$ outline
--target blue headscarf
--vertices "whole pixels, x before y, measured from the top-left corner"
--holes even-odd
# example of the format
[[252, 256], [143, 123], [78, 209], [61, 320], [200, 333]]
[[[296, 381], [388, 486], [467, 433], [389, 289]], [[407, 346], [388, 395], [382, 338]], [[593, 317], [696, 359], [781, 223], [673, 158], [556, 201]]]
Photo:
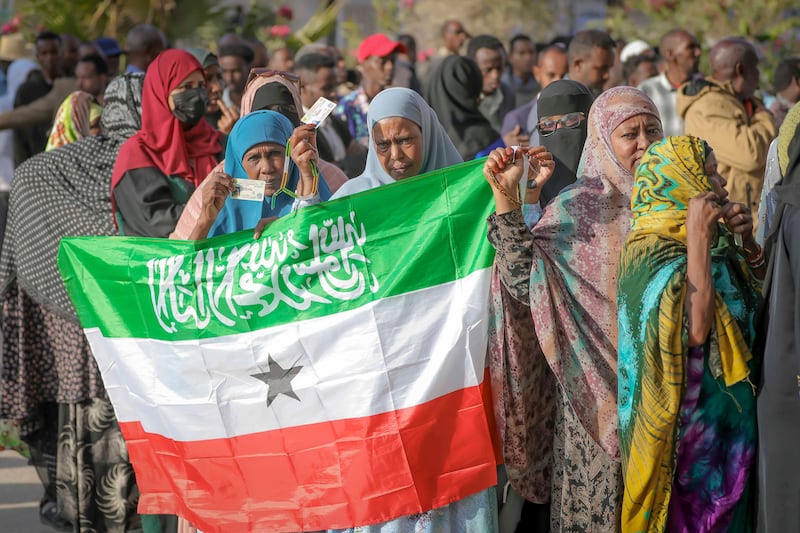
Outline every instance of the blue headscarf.
[[[234, 178], [249, 179], [241, 161], [246, 152], [256, 145], [267, 142], [278, 144], [285, 147], [294, 129], [290, 121], [283, 115], [277, 112], [264, 110], [252, 112], [239, 119], [231, 131], [227, 145], [224, 167], [225, 173]], [[290, 212], [294, 198], [284, 193], [277, 193], [274, 209], [272, 205], [272, 197], [265, 196], [264, 201], [260, 204], [255, 201], [227, 199], [209, 233], [209, 237], [255, 228], [260, 219], [271, 216], [282, 216]], [[292, 162], [290, 166], [289, 180], [286, 187], [293, 192], [296, 188], [299, 180], [299, 168]], [[323, 179], [319, 179], [319, 194], [322, 201], [330, 198], [331, 193]]]

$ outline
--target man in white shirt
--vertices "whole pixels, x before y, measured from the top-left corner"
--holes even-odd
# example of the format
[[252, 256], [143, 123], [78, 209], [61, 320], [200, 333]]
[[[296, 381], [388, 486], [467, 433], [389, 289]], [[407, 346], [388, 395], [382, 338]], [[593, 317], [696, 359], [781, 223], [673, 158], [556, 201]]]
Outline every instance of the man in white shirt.
[[662, 37], [659, 47], [659, 52], [664, 62], [665, 67], [662, 73], [641, 83], [638, 88], [647, 94], [654, 102], [660, 115], [665, 136], [678, 136], [684, 134], [684, 123], [676, 110], [677, 91], [680, 86], [697, 76], [701, 53], [701, 48], [696, 38], [685, 30], [677, 29], [669, 32]]

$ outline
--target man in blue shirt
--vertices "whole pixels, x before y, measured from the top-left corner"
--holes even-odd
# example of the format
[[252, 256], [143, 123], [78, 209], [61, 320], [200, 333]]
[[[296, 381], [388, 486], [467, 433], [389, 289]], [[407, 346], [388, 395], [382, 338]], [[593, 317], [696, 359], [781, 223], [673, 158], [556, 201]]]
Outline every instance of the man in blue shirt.
[[125, 73], [130, 73], [145, 72], [150, 64], [166, 47], [166, 40], [164, 34], [157, 28], [148, 24], [140, 24], [133, 27], [128, 33], [126, 38], [127, 56], [127, 65]]

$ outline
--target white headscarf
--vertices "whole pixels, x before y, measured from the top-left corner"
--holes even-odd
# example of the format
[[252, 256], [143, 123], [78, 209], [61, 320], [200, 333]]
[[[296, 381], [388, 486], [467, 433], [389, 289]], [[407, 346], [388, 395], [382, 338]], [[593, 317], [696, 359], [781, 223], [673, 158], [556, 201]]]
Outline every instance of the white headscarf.
[[[34, 61], [27, 59], [21, 59], [11, 62], [7, 72], [7, 93], [0, 98], [0, 114], [13, 110], [16, 95], [21, 85], [26, 82], [31, 72], [35, 70], [40, 70], [40, 66]], [[13, 129], [0, 130], [0, 190], [10, 190], [10, 184], [13, 177], [14, 169], [13, 136]]]
[[463, 162], [462, 158], [440, 122], [436, 113], [418, 93], [410, 89], [397, 87], [384, 90], [375, 97], [370, 104], [367, 117], [370, 139], [366, 165], [363, 174], [347, 182], [331, 198], [337, 198], [395, 182], [382, 166], [375, 151], [373, 135], [373, 126], [383, 118], [399, 117], [410, 120], [420, 127], [422, 133], [424, 160], [419, 174], [422, 174]]

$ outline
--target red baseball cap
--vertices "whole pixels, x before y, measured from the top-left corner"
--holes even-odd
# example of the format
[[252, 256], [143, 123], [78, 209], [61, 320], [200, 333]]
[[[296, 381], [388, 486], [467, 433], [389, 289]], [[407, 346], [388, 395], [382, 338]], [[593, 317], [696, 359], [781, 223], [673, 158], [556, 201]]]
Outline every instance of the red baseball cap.
[[357, 58], [359, 62], [363, 61], [371, 56], [385, 57], [396, 52], [406, 53], [406, 48], [402, 43], [392, 40], [386, 35], [378, 33], [371, 35], [363, 40], [359, 46], [357, 52]]

